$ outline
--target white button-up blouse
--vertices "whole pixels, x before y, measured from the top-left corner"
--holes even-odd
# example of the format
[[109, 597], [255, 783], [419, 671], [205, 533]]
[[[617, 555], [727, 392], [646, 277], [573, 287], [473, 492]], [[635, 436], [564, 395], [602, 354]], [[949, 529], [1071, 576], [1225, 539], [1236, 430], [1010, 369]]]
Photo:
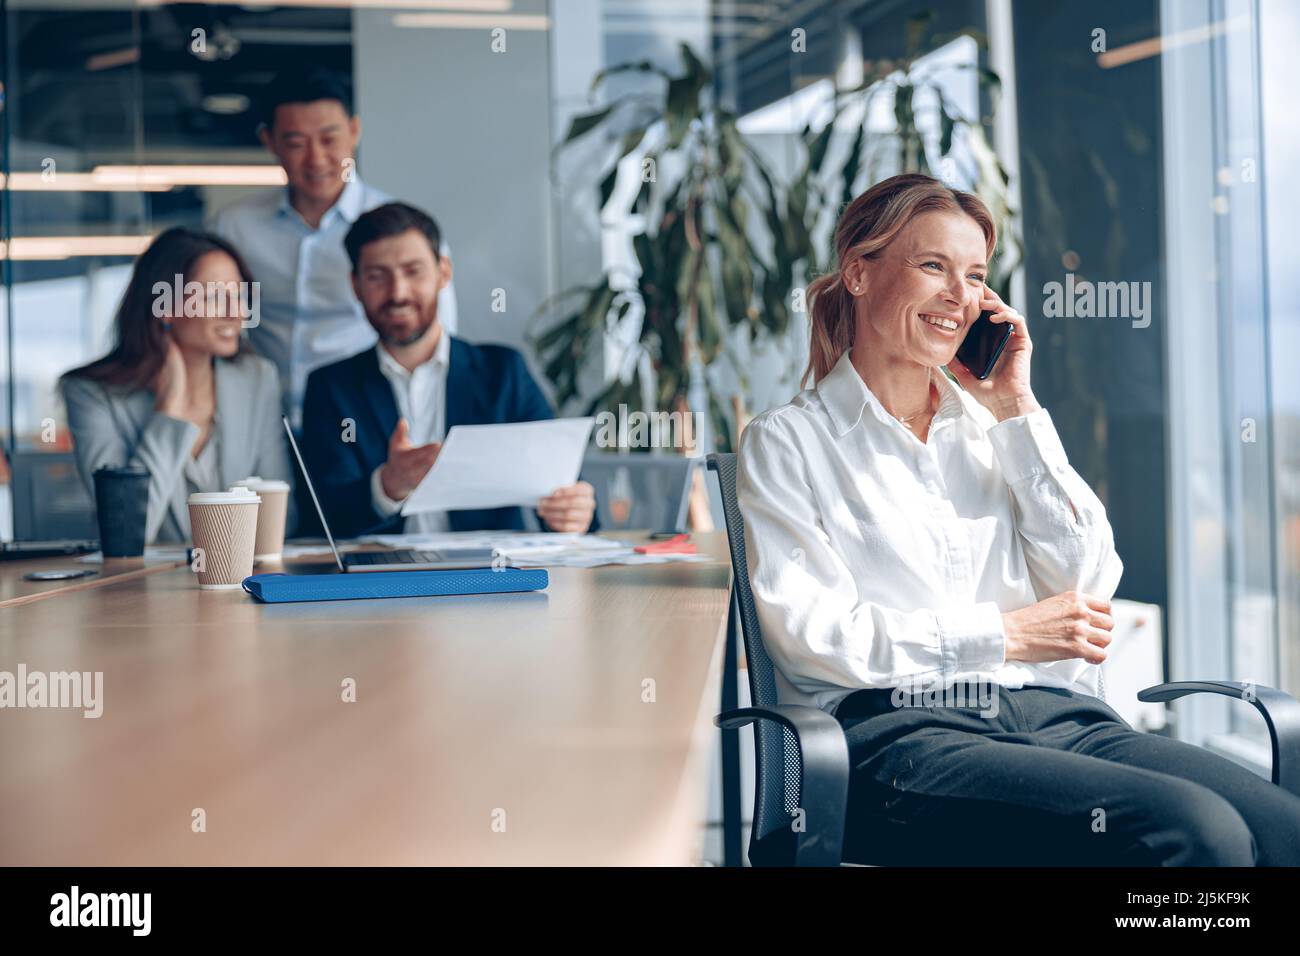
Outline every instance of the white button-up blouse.
[[745, 527], [750, 577], [765, 646], [776, 667], [779, 702], [813, 705], [832, 712], [841, 700], [860, 688], [946, 687], [958, 680], [985, 680], [1013, 689], [1030, 684], [1068, 688], [1097, 696], [1099, 667], [1076, 658], [1043, 663], [1006, 662], [1002, 614], [1071, 589], [1111, 599], [1123, 572], [1103, 504], [1069, 464], [1046, 408], [998, 423], [991, 413], [941, 373], [936, 374], [941, 399], [925, 443], [889, 414], [867, 387], [846, 354], [817, 385], [757, 417], [743, 430], [738, 457], [737, 492]]

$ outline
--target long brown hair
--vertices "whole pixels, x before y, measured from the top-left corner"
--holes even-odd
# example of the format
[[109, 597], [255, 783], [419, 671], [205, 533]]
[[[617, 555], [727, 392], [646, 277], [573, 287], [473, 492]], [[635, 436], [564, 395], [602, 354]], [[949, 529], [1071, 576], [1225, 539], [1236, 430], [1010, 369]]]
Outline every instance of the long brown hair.
[[189, 280], [197, 260], [211, 252], [222, 252], [233, 259], [244, 282], [251, 283], [251, 276], [243, 260], [233, 246], [215, 235], [176, 226], [159, 234], [137, 260], [114, 320], [115, 342], [109, 353], [97, 360], [65, 373], [63, 378], [81, 377], [103, 384], [133, 389], [150, 387], [166, 357], [167, 337], [161, 321], [154, 315], [155, 285], [161, 283], [171, 287], [178, 274], [183, 283]]
[[930, 211], [963, 212], [976, 221], [985, 235], [990, 257], [996, 245], [996, 226], [986, 204], [975, 194], [952, 189], [933, 177], [921, 174], [900, 174], [877, 183], [850, 203], [839, 218], [834, 235], [838, 265], [834, 271], [821, 276], [809, 284], [807, 296], [811, 313], [811, 334], [809, 360], [799, 387], [805, 387], [810, 376], [816, 381], [824, 377], [853, 345], [855, 325], [853, 299], [843, 279], [843, 269], [858, 258], [874, 259], [916, 215]]

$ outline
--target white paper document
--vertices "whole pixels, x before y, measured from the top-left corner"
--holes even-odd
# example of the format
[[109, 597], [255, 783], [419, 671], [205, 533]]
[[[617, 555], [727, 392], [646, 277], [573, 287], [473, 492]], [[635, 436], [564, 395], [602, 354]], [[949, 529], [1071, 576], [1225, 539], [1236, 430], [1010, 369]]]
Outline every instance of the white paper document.
[[406, 500], [400, 512], [405, 516], [435, 510], [483, 509], [510, 506], [535, 506], [538, 500], [560, 487], [576, 483], [595, 418], [587, 417], [518, 423], [454, 426], [449, 431], [433, 467]]
[[489, 548], [509, 558], [515, 567], [562, 567], [589, 568], [607, 565], [629, 565], [704, 562], [714, 560], [709, 555], [665, 554], [643, 554], [634, 552], [635, 542], [601, 537], [589, 534], [545, 532], [486, 531], [482, 532], [453, 532], [421, 534], [372, 535], [359, 538], [359, 542], [380, 544], [388, 547], [427, 550], [474, 547]]

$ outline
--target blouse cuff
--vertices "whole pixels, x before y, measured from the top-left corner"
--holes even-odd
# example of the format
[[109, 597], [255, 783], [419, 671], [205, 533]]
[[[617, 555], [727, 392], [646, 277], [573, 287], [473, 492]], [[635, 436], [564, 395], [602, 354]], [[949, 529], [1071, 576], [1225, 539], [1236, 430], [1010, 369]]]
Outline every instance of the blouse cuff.
[[1005, 664], [1005, 631], [1001, 613], [996, 602], [983, 602], [970, 607], [935, 612], [939, 629], [943, 673], [948, 676], [963, 672], [992, 670]]
[[1049, 473], [1058, 473], [1069, 466], [1067, 457], [1047, 409], [1041, 407], [1033, 412], [997, 423], [988, 430], [987, 434], [1008, 483], [1013, 484], [1026, 478]]

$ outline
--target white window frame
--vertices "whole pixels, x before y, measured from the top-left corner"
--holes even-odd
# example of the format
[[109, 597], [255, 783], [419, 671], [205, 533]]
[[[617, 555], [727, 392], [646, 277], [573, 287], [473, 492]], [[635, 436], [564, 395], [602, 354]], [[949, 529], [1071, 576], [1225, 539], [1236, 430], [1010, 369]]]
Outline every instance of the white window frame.
[[[1268, 495], [1253, 495], [1242, 456], [1270, 454], [1272, 415], [1268, 382], [1267, 341], [1240, 335], [1245, 307], [1267, 309], [1261, 288], [1231, 280], [1233, 264], [1251, 256], [1266, 257], [1262, 188], [1236, 188], [1243, 156], [1254, 155], [1258, 184], [1265, 179], [1259, 142], [1258, 4], [1253, 0], [1161, 0], [1162, 82], [1166, 346], [1170, 680], [1238, 680], [1278, 686], [1277, 567], [1274, 550], [1265, 542], [1266, 555], [1242, 552], [1259, 544], [1243, 527], [1246, 513], [1271, 529], [1273, 472], [1267, 469]], [[1174, 703], [1178, 738], [1214, 750], [1266, 776], [1272, 763], [1263, 721], [1250, 703], [1216, 695], [1192, 695]], [[1254, 114], [1230, 113], [1228, 104], [1250, 83]], [[1245, 585], [1247, 558], [1256, 567], [1268, 560], [1267, 586]], [[1256, 442], [1248, 449], [1238, 436], [1247, 416], [1256, 421]], [[1254, 368], [1251, 353], [1258, 353], [1258, 383], [1241, 374]], [[1262, 395], [1262, 407], [1251, 399], [1251, 391]], [[1252, 461], [1257, 481], [1260, 461]]]

